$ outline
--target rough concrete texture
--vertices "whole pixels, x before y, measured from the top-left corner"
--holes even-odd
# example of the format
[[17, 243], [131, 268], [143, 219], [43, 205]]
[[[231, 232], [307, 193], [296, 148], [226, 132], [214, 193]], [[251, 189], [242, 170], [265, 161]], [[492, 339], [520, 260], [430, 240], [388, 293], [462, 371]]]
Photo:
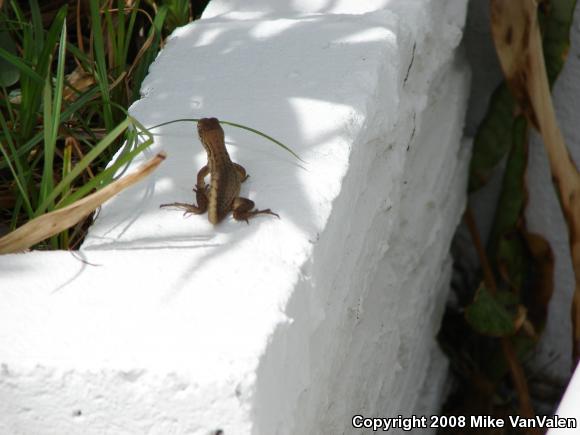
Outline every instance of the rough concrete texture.
[[226, 125], [227, 142], [233, 159], [244, 165], [252, 177], [243, 185], [242, 194], [279, 213], [282, 218], [260, 217], [246, 225], [230, 218], [214, 228], [203, 215], [184, 218], [180, 212], [159, 208], [160, 203], [191, 200], [195, 172], [206, 160], [190, 122], [160, 128], [150, 155], [164, 148], [169, 158], [152, 177], [104, 205], [81, 251], [76, 255], [60, 252], [5, 256], [0, 259], [0, 417], [0, 434], [218, 434], [268, 434], [361, 433], [351, 426], [352, 415], [390, 416], [437, 412], [447, 367], [435, 341], [447, 293], [450, 273], [449, 244], [463, 208], [469, 147], [460, 142], [469, 83], [467, 66], [457, 52], [465, 16], [464, 2], [433, 0], [385, 2], [387, 9], [362, 15], [334, 14], [254, 18], [240, 13], [205, 19], [176, 31], [150, 72], [132, 112], [145, 126], [183, 117], [214, 116], [260, 129], [292, 147], [307, 162], [302, 164], [267, 141]]

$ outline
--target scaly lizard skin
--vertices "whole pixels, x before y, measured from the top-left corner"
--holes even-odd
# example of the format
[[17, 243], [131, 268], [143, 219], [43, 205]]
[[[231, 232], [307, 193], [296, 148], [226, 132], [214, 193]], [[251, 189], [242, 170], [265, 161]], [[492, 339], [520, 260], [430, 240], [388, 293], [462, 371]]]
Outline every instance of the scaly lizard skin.
[[[193, 190], [196, 194], [197, 205], [177, 202], [169, 204], [163, 204], [159, 207], [175, 207], [185, 210], [185, 213], [200, 214], [208, 212], [208, 220], [213, 224], [220, 223], [231, 211], [235, 220], [245, 220], [248, 224], [248, 219], [260, 214], [268, 214], [280, 217], [269, 209], [261, 210], [254, 209], [254, 201], [239, 196], [241, 185], [249, 176], [241, 165], [232, 162], [225, 146], [224, 132], [217, 118], [203, 118], [198, 121], [197, 127], [200, 140], [206, 151], [208, 159], [208, 164], [202, 167], [198, 172], [196, 185]], [[205, 177], [210, 174], [210, 184], [206, 186]]]

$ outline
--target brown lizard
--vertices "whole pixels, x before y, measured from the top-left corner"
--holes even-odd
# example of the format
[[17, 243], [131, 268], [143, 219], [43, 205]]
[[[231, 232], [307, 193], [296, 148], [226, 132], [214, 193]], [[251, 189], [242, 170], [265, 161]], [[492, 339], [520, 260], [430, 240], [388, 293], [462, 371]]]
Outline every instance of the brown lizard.
[[[198, 121], [197, 127], [200, 140], [207, 153], [208, 163], [198, 171], [196, 185], [193, 190], [196, 195], [197, 205], [177, 202], [169, 204], [163, 204], [159, 207], [175, 207], [185, 210], [185, 213], [202, 214], [208, 211], [208, 219], [212, 224], [216, 224], [223, 220], [231, 210], [235, 220], [245, 220], [248, 224], [248, 219], [259, 214], [268, 214], [280, 217], [269, 209], [261, 210], [254, 209], [254, 201], [239, 196], [241, 185], [249, 176], [244, 167], [236, 163], [232, 162], [225, 146], [224, 132], [217, 118], [203, 118]], [[210, 174], [210, 184], [206, 186], [205, 177]]]

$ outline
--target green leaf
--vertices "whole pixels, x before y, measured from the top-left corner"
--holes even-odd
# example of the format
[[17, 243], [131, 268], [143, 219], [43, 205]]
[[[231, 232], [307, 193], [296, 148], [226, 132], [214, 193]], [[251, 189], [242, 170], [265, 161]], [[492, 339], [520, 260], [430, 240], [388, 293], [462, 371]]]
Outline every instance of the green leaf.
[[515, 120], [512, 130], [511, 147], [504, 171], [502, 188], [497, 205], [488, 246], [488, 257], [495, 261], [494, 268], [515, 291], [521, 290], [528, 262], [528, 255], [524, 241], [519, 233], [520, 223], [524, 221], [524, 214], [527, 195], [525, 180], [528, 156], [527, 149], [527, 121], [521, 116]]
[[466, 308], [465, 317], [467, 321], [478, 333], [489, 336], [500, 337], [514, 334], [515, 330], [511, 314], [504, 305], [506, 301], [500, 302], [507, 297], [506, 292], [500, 297], [494, 297], [484, 285], [481, 285], [476, 294], [473, 303]]
[[495, 235], [499, 236], [509, 231], [513, 231], [521, 217], [526, 200], [525, 177], [527, 166], [528, 155], [527, 150], [528, 131], [526, 119], [521, 115], [516, 120], [513, 126], [511, 135], [510, 150], [503, 179], [502, 189], [497, 208], [497, 212], [495, 220]]
[[570, 27], [573, 21], [573, 16], [576, 4], [576, 0], [545, 0], [540, 10], [540, 19], [543, 30], [542, 34], [544, 55], [547, 73], [550, 84], [552, 86], [561, 71], [565, 62], [568, 52], [570, 44], [569, 35], [570, 31]]
[[[0, 56], [0, 87], [8, 87], [13, 85], [19, 80], [20, 74], [19, 70], [13, 63], [9, 62]], [[8, 53], [15, 56], [16, 52], [16, 45], [7, 31], [0, 31], [0, 47]]]
[[504, 82], [492, 95], [487, 113], [480, 126], [474, 140], [472, 159], [470, 163], [469, 184], [469, 193], [477, 190], [486, 184], [493, 170], [506, 154], [511, 146], [513, 118], [515, 103], [507, 87]]

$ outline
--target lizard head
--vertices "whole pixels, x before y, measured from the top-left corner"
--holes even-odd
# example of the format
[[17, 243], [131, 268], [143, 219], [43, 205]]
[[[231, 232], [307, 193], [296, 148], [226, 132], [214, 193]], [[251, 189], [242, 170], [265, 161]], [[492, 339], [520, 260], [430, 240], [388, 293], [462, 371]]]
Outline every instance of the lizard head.
[[203, 134], [212, 130], [222, 130], [222, 129], [217, 118], [213, 117], [211, 118], [203, 118], [198, 121], [197, 125], [198, 133], [200, 137], [201, 138]]
[[213, 147], [220, 143], [221, 143], [223, 147], [224, 139], [224, 132], [217, 118], [203, 118], [198, 121], [197, 126], [198, 133], [200, 140], [209, 156], [211, 155], [213, 150], [209, 143], [213, 144]]

